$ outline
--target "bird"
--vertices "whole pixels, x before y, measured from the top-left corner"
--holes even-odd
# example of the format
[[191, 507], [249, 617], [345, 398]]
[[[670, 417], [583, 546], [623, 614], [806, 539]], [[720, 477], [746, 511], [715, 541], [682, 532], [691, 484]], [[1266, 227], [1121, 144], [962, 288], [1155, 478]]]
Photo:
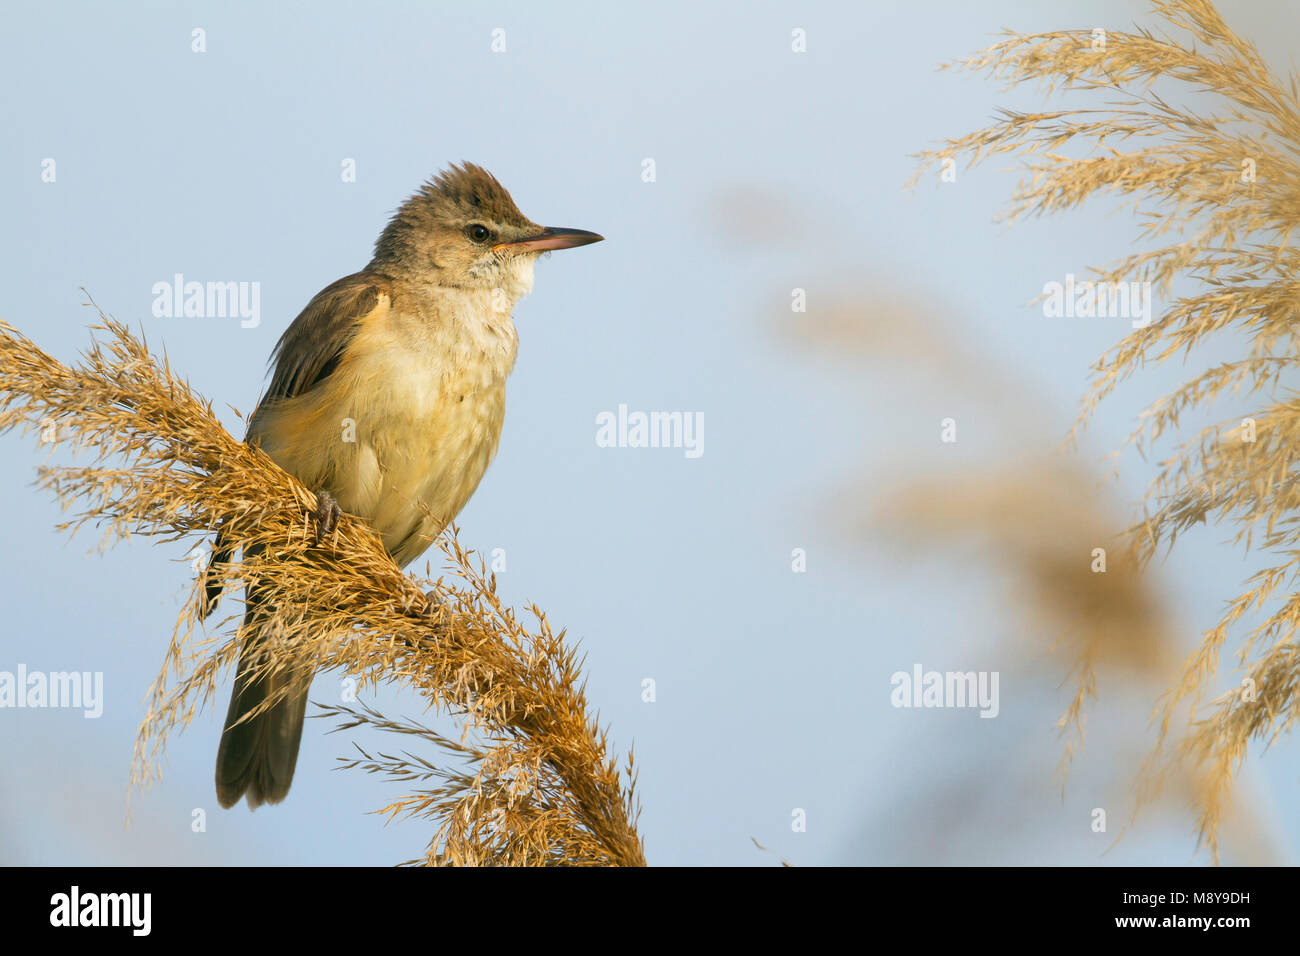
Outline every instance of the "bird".
[[[376, 241], [370, 264], [320, 290], [286, 329], [272, 352], [272, 378], [250, 418], [245, 439], [316, 493], [316, 540], [332, 531], [343, 512], [366, 522], [378, 533], [388, 554], [403, 568], [423, 553], [470, 499], [496, 453], [504, 421], [506, 381], [515, 363], [518, 341], [512, 315], [515, 304], [532, 289], [535, 261], [544, 253], [596, 243], [604, 237], [583, 229], [540, 226], [522, 214], [507, 190], [483, 167], [463, 161], [435, 174], [396, 210]], [[244, 640], [216, 760], [216, 788], [219, 805], [228, 809], [245, 797], [250, 808], [281, 802], [289, 792], [297, 760], [311, 674], [256, 670], [273, 641], [277, 613], [260, 598], [256, 583], [247, 583], [245, 597]], [[218, 532], [211, 563], [229, 562], [234, 548]], [[223, 586], [210, 578], [206, 586], [205, 616], [215, 607]], [[287, 685], [280, 701], [253, 713], [265, 699]]]

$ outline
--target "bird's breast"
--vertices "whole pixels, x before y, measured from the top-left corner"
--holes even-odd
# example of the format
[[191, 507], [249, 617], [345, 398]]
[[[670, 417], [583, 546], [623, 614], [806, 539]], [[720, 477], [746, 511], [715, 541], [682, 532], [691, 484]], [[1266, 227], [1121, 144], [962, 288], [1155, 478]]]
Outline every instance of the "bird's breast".
[[509, 318], [480, 317], [467, 324], [460, 315], [439, 323], [394, 308], [384, 323], [368, 323], [359, 330], [333, 373], [317, 389], [260, 412], [255, 419], [263, 446], [270, 456], [310, 487], [330, 491], [344, 511], [365, 519], [380, 533], [388, 550], [403, 565], [422, 553], [469, 500], [496, 452], [505, 415], [505, 384], [514, 362], [517, 340]]
[[400, 323], [356, 344], [360, 347], [355, 375], [355, 403], [360, 411], [357, 434], [367, 447], [359, 459], [355, 478], [358, 502], [393, 550], [415, 546], [403, 543], [417, 525], [430, 540], [453, 519], [473, 493], [496, 452], [504, 420], [506, 379], [513, 365], [517, 341], [507, 313], [504, 328], [479, 328], [458, 321], [442, 328]]

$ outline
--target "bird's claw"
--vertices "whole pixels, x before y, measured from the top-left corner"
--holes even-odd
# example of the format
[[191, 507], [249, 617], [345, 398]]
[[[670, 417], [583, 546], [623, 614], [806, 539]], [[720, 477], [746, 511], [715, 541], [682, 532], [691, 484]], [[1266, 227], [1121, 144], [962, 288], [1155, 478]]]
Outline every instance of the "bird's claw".
[[312, 515], [316, 523], [315, 539], [318, 546], [325, 536], [333, 532], [336, 528], [342, 513], [341, 509], [336, 500], [327, 491], [317, 491], [317, 503]]
[[425, 605], [422, 611], [422, 615], [426, 618], [433, 619], [437, 618], [444, 604], [436, 592], [431, 590], [425, 593]]

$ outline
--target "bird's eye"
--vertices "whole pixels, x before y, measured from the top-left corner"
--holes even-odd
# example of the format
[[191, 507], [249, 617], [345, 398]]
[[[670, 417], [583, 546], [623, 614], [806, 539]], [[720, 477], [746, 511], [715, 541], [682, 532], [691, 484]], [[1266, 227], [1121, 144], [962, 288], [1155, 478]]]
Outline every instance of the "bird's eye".
[[466, 228], [466, 233], [471, 240], [478, 243], [486, 242], [491, 236], [490, 230], [486, 227], [480, 224], [473, 224]]

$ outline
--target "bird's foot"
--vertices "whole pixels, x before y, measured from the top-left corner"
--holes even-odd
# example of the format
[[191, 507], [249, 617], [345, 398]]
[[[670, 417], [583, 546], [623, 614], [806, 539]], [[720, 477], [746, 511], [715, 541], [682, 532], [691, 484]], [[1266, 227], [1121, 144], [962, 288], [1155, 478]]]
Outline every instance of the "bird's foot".
[[431, 620], [437, 620], [444, 605], [436, 591], [431, 590], [425, 593], [424, 597], [425, 601], [425, 605], [422, 611], [422, 616]]
[[341, 509], [336, 500], [327, 492], [322, 490], [317, 492], [317, 503], [312, 515], [316, 523], [315, 541], [319, 545], [325, 536], [333, 532], [336, 528], [342, 513]]

